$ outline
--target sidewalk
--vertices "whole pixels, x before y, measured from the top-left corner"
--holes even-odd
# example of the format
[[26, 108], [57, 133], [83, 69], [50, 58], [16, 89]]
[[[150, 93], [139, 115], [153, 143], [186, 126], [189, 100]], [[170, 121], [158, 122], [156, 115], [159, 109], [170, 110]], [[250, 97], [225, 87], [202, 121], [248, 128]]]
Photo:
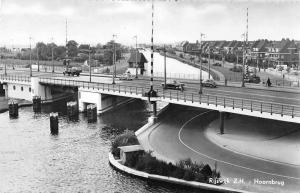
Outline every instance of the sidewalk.
[[225, 134], [221, 135], [219, 133], [219, 120], [213, 121], [206, 130], [205, 133], [206, 137], [214, 143], [221, 147], [234, 152], [256, 158], [289, 165], [300, 166], [300, 146], [299, 142], [300, 134], [299, 125], [295, 124], [291, 124], [272, 121], [273, 120], [259, 119], [250, 117], [235, 115], [230, 115], [230, 118], [225, 120]]

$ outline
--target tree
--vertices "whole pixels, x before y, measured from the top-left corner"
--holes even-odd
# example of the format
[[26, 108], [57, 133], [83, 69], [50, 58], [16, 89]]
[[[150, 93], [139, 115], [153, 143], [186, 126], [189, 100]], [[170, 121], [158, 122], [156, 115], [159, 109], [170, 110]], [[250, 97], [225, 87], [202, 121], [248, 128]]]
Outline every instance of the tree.
[[76, 57], [78, 53], [78, 44], [75, 40], [71, 40], [67, 42], [68, 56], [71, 57]]

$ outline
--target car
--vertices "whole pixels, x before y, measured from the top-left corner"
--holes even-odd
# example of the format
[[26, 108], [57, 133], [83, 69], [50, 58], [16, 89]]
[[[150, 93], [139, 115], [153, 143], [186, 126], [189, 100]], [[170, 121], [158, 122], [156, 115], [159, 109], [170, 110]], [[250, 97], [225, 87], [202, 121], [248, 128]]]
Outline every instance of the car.
[[74, 76], [75, 75], [79, 76], [82, 71], [83, 70], [79, 67], [66, 67], [65, 71], [62, 73], [65, 75], [71, 76], [70, 75]]
[[175, 80], [169, 80], [166, 82], [166, 86], [163, 82], [162, 85], [163, 89], [168, 89], [179, 90], [183, 91], [184, 89], [184, 84], [179, 82]]
[[119, 80], [133, 80], [133, 78], [130, 73], [125, 73], [121, 75], [120, 74]]
[[244, 82], [249, 83], [256, 83], [256, 84], [260, 83], [260, 77], [258, 76], [252, 75], [254, 76], [245, 77]]
[[208, 79], [202, 82], [202, 86], [206, 87], [215, 88], [217, 87], [217, 85], [214, 80], [210, 79]]

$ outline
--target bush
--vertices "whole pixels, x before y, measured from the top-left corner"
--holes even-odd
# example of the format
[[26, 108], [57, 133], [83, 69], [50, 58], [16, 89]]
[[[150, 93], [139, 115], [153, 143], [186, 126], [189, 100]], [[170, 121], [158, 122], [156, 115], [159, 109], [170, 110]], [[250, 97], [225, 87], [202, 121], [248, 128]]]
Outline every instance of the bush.
[[118, 158], [120, 157], [120, 149], [118, 147], [122, 146], [133, 145], [137, 145], [139, 144], [138, 140], [133, 131], [127, 130], [125, 130], [123, 134], [119, 135], [113, 140], [112, 144], [111, 151], [114, 156]]

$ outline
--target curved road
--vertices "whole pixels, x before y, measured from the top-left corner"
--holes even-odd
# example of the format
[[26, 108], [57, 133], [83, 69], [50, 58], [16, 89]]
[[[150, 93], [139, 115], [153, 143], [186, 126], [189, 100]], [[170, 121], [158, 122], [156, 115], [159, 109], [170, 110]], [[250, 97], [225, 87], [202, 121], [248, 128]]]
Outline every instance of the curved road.
[[[222, 177], [229, 180], [226, 186], [257, 192], [297, 192], [300, 188], [300, 166], [296, 166], [276, 163], [247, 156], [238, 154], [219, 147], [207, 139], [204, 134], [205, 129], [207, 125], [214, 117], [206, 114], [207, 110], [202, 110], [180, 106], [173, 105], [168, 111], [168, 115], [163, 120], [161, 124], [152, 131], [148, 137], [150, 145], [155, 152], [163, 157], [173, 160], [177, 160], [184, 159], [189, 157], [198, 162], [209, 163], [213, 168], [216, 162], [217, 163], [217, 167], [221, 172]], [[256, 179], [260, 181], [267, 180], [279, 181], [282, 185], [275, 184], [269, 185], [255, 184]]]

